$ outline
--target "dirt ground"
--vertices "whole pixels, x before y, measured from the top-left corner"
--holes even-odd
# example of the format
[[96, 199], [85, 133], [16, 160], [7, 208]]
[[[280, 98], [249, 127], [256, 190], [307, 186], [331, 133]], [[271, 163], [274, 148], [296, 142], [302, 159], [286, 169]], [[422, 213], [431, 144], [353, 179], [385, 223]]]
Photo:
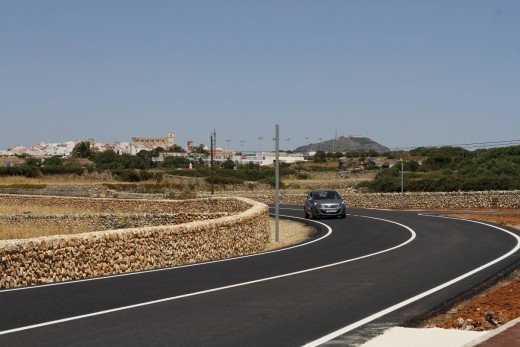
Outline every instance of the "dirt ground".
[[[515, 271], [505, 279], [481, 293], [471, 298], [465, 300], [448, 309], [449, 310], [423, 322], [420, 327], [436, 327], [448, 329], [461, 329], [475, 331], [491, 330], [512, 320], [520, 317], [520, 269]], [[274, 219], [271, 219], [271, 241], [266, 250], [275, 249], [302, 242], [312, 237], [316, 231], [312, 228], [302, 223], [285, 220], [280, 220], [280, 242], [274, 242]], [[450, 216], [455, 217], [477, 220], [510, 226], [520, 229], [520, 213], [515, 213], [511, 211], [499, 211], [489, 214], [472, 213], [458, 214], [450, 214]]]
[[312, 238], [316, 233], [316, 229], [310, 226], [300, 222], [293, 221], [281, 219], [279, 221], [279, 241], [275, 242], [275, 218], [270, 218], [271, 233], [270, 237], [270, 241], [265, 249], [266, 251], [281, 248], [303, 242], [307, 240]]
[[[517, 269], [505, 279], [481, 293], [458, 304], [448, 309], [449, 310], [423, 322], [422, 327], [436, 327], [450, 329], [460, 329], [474, 331], [479, 331], [490, 330], [502, 325], [513, 319], [520, 317], [520, 270]], [[510, 226], [520, 229], [520, 213], [514, 213], [506, 211], [498, 211], [495, 213], [488, 214], [472, 213], [449, 215], [456, 217], [483, 221]]]

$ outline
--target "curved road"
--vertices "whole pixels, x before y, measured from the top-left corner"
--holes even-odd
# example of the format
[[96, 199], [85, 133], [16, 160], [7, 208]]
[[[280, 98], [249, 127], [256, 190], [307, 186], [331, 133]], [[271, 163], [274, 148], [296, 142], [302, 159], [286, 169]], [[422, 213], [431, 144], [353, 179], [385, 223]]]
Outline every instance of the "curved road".
[[[355, 345], [364, 341], [382, 329], [404, 322], [437, 306], [518, 262], [520, 258], [518, 232], [481, 223], [422, 215], [417, 212], [350, 209], [346, 219], [319, 220], [320, 235], [316, 241], [284, 250], [228, 260], [120, 276], [11, 290], [0, 290], [0, 346], [7, 346], [151, 346], [204, 346], [264, 346], [268, 345], [289, 346], [332, 344]], [[282, 215], [302, 217], [301, 206], [281, 206]]]

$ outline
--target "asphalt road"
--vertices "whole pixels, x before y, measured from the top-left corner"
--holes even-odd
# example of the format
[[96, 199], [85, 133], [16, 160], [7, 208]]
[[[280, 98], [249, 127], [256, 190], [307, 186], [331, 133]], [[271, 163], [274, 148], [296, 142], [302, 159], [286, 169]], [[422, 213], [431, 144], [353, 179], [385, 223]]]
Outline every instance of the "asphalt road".
[[[345, 345], [355, 345], [365, 340], [379, 327], [401, 324], [419, 314], [426, 312], [518, 262], [520, 258], [518, 237], [513, 229], [497, 228], [479, 223], [420, 215], [414, 212], [351, 209], [346, 219], [320, 220], [316, 223], [320, 229], [319, 239], [314, 242], [280, 251], [222, 261], [129, 275], [12, 290], [0, 290], [0, 346], [228, 346], [293, 346], [341, 343]], [[282, 206], [280, 212], [284, 215], [304, 216], [300, 206]]]

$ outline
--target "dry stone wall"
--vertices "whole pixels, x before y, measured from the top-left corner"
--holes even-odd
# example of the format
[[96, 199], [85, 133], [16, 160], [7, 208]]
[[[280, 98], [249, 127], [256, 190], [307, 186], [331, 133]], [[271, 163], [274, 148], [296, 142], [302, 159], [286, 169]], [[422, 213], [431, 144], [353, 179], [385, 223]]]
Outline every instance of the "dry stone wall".
[[[199, 210], [203, 214], [212, 214], [217, 218], [203, 221], [197, 220], [183, 223], [115, 230], [107, 230], [71, 235], [63, 235], [22, 240], [8, 240], [0, 241], [0, 288], [8, 288], [47, 283], [168, 267], [231, 257], [258, 252], [264, 248], [270, 233], [267, 205], [243, 198], [221, 198], [174, 201], [163, 200], [159, 201], [47, 197], [0, 195], [0, 202], [4, 205], [27, 206], [42, 205], [83, 207], [88, 211], [133, 212], [137, 214], [164, 214], [165, 222], [171, 222], [171, 215], [178, 213], [192, 213]], [[198, 219], [199, 215], [191, 216]]]
[[[230, 212], [197, 213], [186, 212], [181, 212], [173, 214], [154, 214], [150, 213], [134, 214], [131, 213], [119, 214], [100, 213], [96, 214], [34, 214], [30, 213], [20, 214], [12, 214], [0, 215], [0, 230], [7, 230], [20, 228], [21, 225], [25, 230], [36, 230], [41, 229], [43, 225], [48, 234], [74, 234], [88, 232], [107, 230], [124, 229], [132, 227], [144, 227], [186, 223], [197, 220], [206, 220], [218, 218], [230, 215]], [[0, 239], [4, 236], [0, 232]]]
[[[403, 197], [404, 209], [449, 209], [447, 208], [466, 209], [506, 208], [511, 209], [520, 208], [520, 191], [493, 191], [471, 192], [445, 192], [423, 193], [416, 192], [410, 193], [404, 193]], [[347, 189], [336, 189], [345, 198], [348, 207], [371, 208], [383, 208], [396, 209], [401, 208], [401, 197], [400, 193], [361, 193]], [[270, 191], [262, 193], [256, 192], [228, 192], [224, 195], [231, 196], [242, 196], [268, 204], [274, 203], [274, 191]], [[306, 196], [306, 192], [299, 191], [281, 190], [280, 202], [283, 204], [293, 204], [302, 205]]]

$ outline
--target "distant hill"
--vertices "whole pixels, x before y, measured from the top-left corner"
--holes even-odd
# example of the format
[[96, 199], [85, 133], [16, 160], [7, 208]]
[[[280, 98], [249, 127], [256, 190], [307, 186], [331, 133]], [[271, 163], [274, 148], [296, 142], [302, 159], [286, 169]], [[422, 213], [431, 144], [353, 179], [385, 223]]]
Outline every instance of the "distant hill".
[[320, 142], [298, 147], [293, 151], [296, 152], [303, 153], [314, 152], [320, 150], [327, 152], [338, 152], [355, 151], [374, 150], [379, 153], [390, 152], [389, 148], [378, 143], [364, 136], [351, 136], [347, 137], [341, 136], [336, 139], [327, 140]]

